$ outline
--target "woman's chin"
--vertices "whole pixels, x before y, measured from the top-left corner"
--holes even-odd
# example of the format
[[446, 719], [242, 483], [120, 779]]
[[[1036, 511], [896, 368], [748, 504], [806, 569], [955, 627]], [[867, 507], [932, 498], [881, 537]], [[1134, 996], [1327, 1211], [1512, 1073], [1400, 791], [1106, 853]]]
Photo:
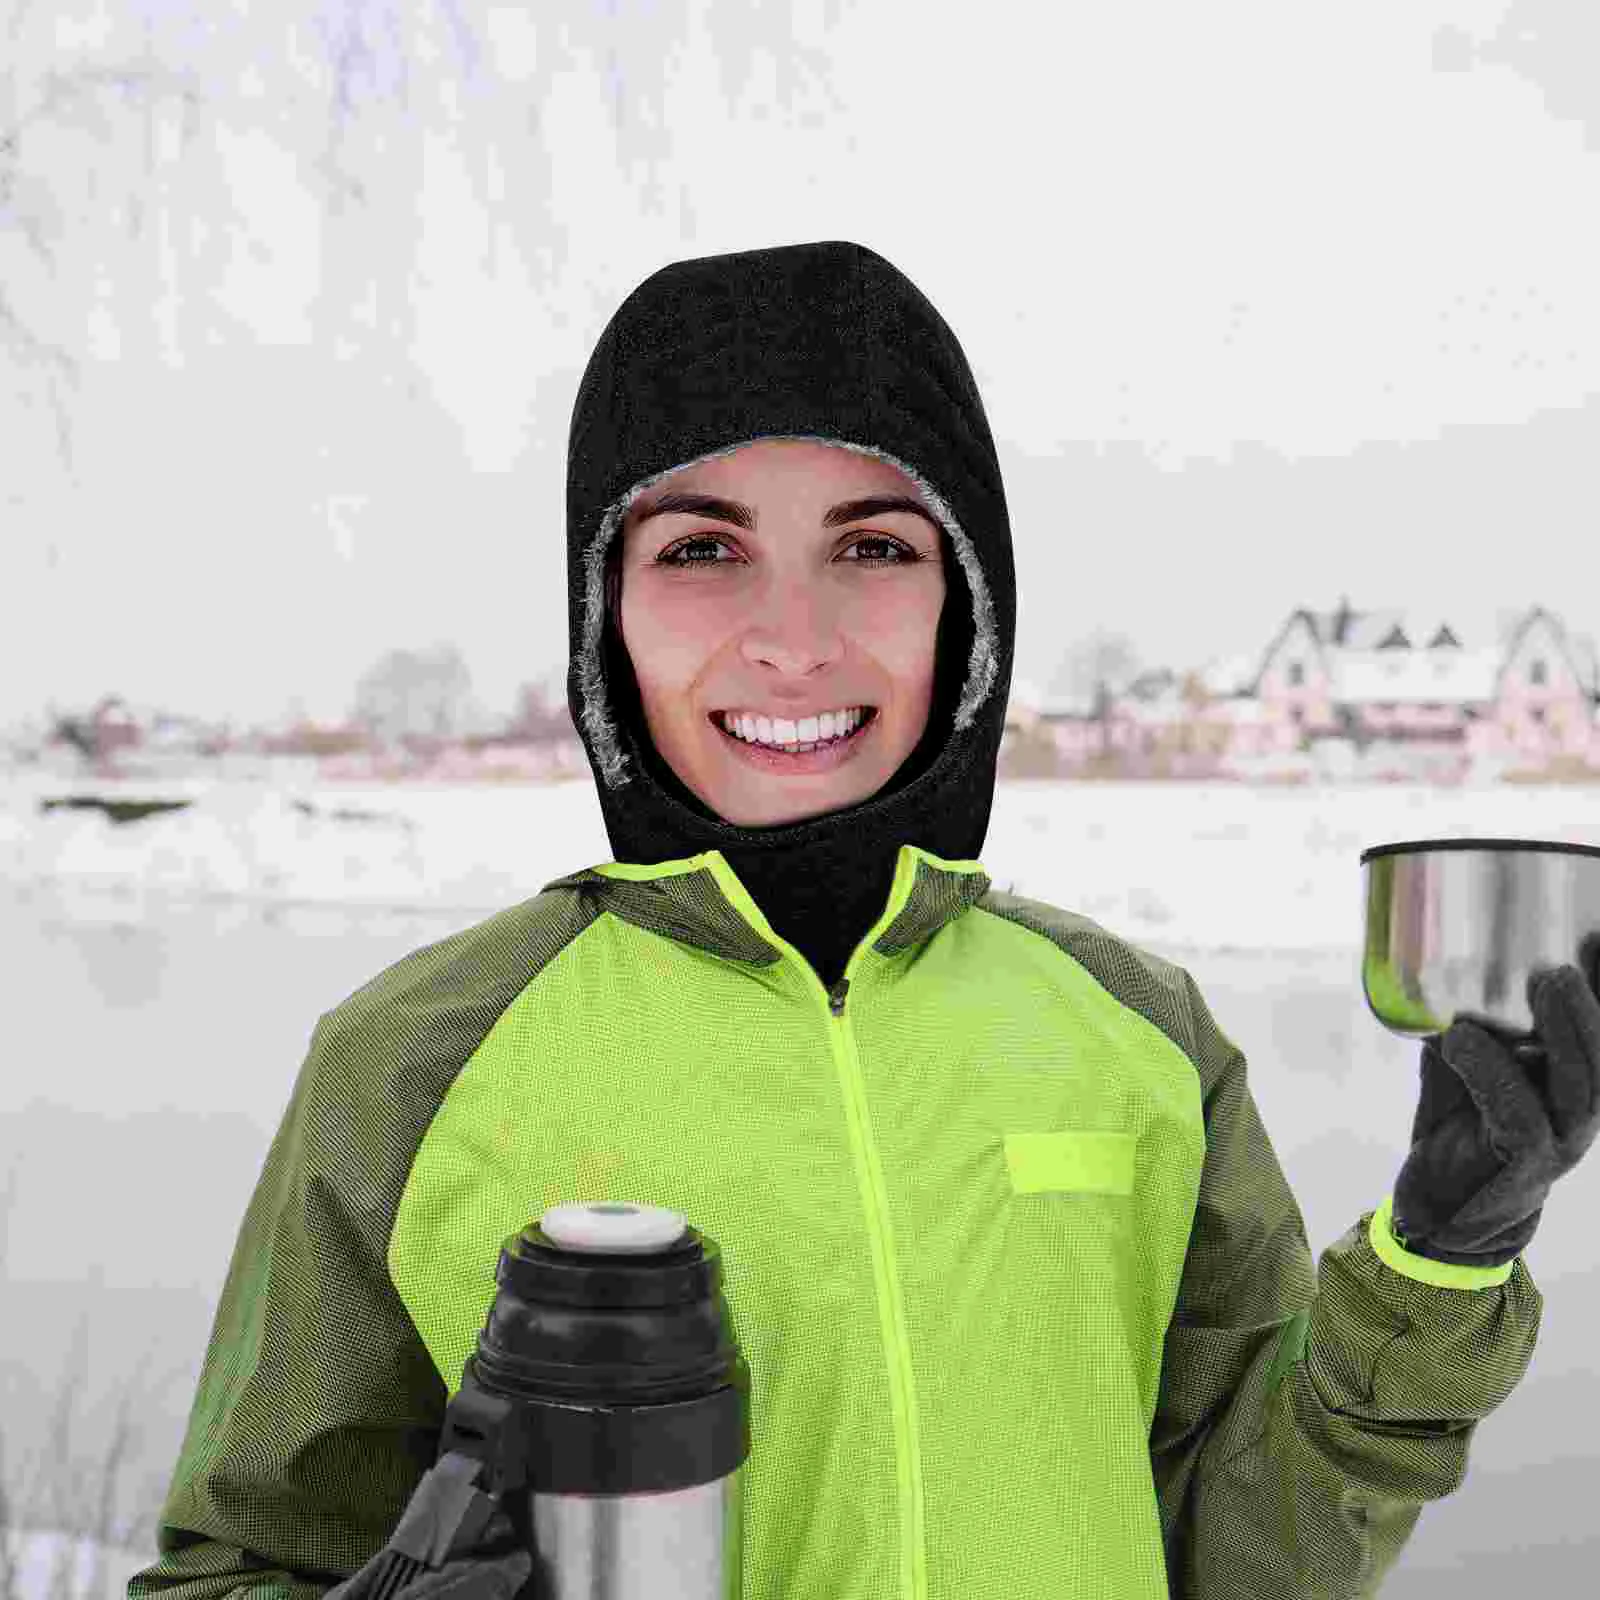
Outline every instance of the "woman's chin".
[[732, 825], [753, 828], [781, 826], [808, 820], [855, 806], [875, 791], [876, 786], [853, 777], [851, 782], [825, 786], [806, 796], [775, 794], [764, 791], [752, 792], [752, 785], [705, 781], [690, 786], [706, 806]]

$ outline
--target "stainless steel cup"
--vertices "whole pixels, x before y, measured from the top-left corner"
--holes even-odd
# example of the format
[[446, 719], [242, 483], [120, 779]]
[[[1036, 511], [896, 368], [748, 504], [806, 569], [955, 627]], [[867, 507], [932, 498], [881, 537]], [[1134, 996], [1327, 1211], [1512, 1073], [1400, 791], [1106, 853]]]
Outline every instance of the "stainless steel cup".
[[1577, 963], [1580, 940], [1600, 927], [1600, 848], [1570, 843], [1519, 839], [1408, 840], [1371, 847], [1359, 857], [1365, 871], [1365, 921], [1362, 978], [1366, 1001], [1379, 1022], [1398, 1035], [1418, 1037], [1444, 1032], [1458, 1016], [1469, 1015], [1514, 1036], [1531, 1034], [1535, 1023], [1526, 998], [1526, 981], [1536, 968]]

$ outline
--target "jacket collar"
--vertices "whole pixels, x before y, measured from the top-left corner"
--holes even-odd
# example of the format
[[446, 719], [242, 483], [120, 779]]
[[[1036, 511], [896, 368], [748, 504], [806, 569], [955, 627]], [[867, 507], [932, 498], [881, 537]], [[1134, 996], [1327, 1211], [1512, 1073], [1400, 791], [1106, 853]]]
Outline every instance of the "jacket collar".
[[[546, 889], [572, 888], [596, 898], [600, 908], [634, 925], [728, 960], [766, 966], [783, 958], [783, 944], [721, 851], [713, 849], [695, 856], [651, 864], [609, 862], [585, 868], [545, 885]], [[901, 845], [888, 900], [865, 939], [879, 956], [890, 957], [927, 941], [985, 895], [992, 882], [979, 861], [946, 861], [913, 844]]]

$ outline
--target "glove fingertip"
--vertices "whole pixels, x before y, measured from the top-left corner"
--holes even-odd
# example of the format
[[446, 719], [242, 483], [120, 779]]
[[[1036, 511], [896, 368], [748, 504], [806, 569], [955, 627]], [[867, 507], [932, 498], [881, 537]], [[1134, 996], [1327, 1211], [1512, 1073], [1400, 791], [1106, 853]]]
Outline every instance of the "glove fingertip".
[[1600, 927], [1585, 934], [1580, 941], [1577, 954], [1577, 963], [1585, 979], [1596, 991], [1600, 994]]

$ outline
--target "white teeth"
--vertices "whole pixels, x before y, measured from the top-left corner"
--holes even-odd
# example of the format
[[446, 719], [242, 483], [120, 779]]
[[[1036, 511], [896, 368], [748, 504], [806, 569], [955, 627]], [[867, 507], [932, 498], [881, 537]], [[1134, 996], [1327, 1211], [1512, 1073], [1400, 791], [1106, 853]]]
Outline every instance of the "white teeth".
[[830, 712], [796, 721], [758, 716], [720, 714], [719, 719], [725, 730], [748, 742], [776, 746], [814, 744], [838, 738], [851, 731], [863, 721], [864, 707], [851, 707], [838, 712]]

